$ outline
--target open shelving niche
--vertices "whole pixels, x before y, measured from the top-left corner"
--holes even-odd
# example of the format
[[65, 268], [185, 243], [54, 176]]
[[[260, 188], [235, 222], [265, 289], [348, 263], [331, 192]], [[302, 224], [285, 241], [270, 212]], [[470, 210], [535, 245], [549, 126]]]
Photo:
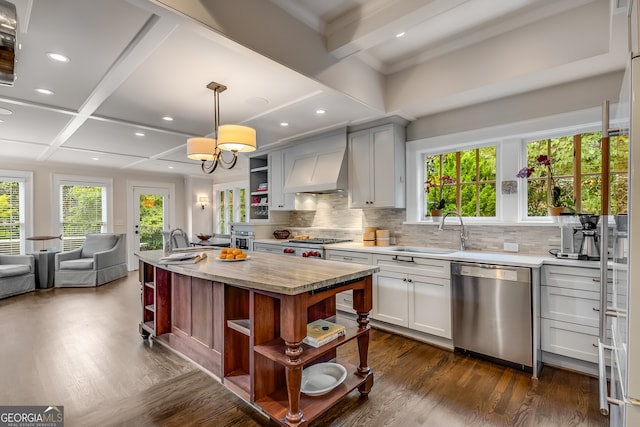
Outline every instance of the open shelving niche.
[[140, 325], [140, 333], [145, 338], [149, 337], [154, 338], [170, 331], [170, 312], [171, 278], [170, 273], [162, 269], [157, 269], [152, 265], [148, 263], [140, 262], [139, 269], [141, 289], [142, 321]]
[[[269, 171], [268, 160], [268, 155], [252, 156], [249, 160], [250, 164], [250, 180], [249, 184], [250, 188], [250, 220], [268, 220], [269, 218], [268, 202], [269, 194], [269, 188], [265, 191], [258, 191], [260, 184], [264, 184], [269, 182], [268, 175]], [[255, 203], [253, 202], [254, 197], [258, 197], [259, 202]], [[266, 202], [259, 201], [264, 198], [268, 198]]]
[[[289, 407], [285, 369], [289, 357], [285, 353], [286, 345], [280, 335], [280, 299], [276, 295], [229, 286], [225, 286], [225, 321], [224, 384], [237, 394], [258, 407], [275, 420], [280, 421], [284, 420]], [[337, 356], [337, 348], [369, 333], [369, 328], [360, 328], [354, 320], [336, 316], [335, 299], [335, 292], [330, 292], [324, 299], [307, 308], [307, 321], [311, 322], [322, 318], [346, 326], [346, 334], [318, 348], [302, 343], [303, 352], [300, 358], [303, 369], [314, 364], [329, 361], [342, 364], [347, 370], [348, 375], [344, 382], [328, 393], [321, 396], [313, 397], [300, 393], [299, 407], [307, 421], [314, 419], [356, 388], [362, 387], [374, 378], [372, 372], [362, 374], [358, 373], [357, 362], [342, 360]]]

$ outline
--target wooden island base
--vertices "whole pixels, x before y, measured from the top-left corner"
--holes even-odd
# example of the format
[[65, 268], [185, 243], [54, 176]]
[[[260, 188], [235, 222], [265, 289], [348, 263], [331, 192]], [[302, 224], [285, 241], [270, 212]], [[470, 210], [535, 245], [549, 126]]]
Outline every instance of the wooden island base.
[[[373, 374], [368, 366], [369, 328], [368, 314], [372, 307], [372, 285], [371, 274], [332, 285], [324, 289], [316, 289], [291, 295], [200, 278], [167, 270], [165, 266], [159, 266], [141, 259], [140, 269], [143, 305], [143, 320], [140, 327], [143, 336], [151, 336], [192, 360], [220, 379], [223, 385], [282, 425], [303, 426], [315, 419], [355, 389], [367, 396], [373, 385]], [[301, 393], [302, 369], [314, 364], [329, 361], [340, 363], [348, 370], [346, 381], [322, 396], [307, 396]], [[346, 325], [346, 335], [317, 348], [304, 344], [307, 323], [322, 318]], [[358, 313], [356, 321], [336, 319], [335, 295], [346, 290], [353, 290], [353, 308]], [[359, 357], [358, 366], [337, 357], [336, 348], [349, 343], [357, 344]]]

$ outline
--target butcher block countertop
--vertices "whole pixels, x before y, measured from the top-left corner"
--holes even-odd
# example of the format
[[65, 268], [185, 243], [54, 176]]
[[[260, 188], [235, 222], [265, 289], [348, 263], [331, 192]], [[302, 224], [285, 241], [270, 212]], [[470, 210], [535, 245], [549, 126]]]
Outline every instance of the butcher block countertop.
[[190, 276], [253, 289], [292, 295], [329, 288], [333, 286], [368, 276], [379, 271], [378, 266], [371, 266], [300, 257], [293, 258], [274, 254], [255, 252], [249, 252], [249, 259], [242, 261], [222, 261], [218, 259], [219, 252], [215, 250], [210, 250], [206, 259], [194, 264], [161, 264], [160, 259], [167, 254], [162, 251], [148, 251], [135, 253], [141, 260], [170, 271]]

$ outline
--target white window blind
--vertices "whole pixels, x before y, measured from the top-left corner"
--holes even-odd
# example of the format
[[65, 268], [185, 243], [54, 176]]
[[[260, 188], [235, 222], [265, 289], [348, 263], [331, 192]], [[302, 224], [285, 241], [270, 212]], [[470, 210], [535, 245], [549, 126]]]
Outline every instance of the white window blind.
[[63, 236], [63, 251], [71, 250], [81, 246], [85, 240], [85, 236], [90, 233], [100, 233], [106, 231], [106, 187], [98, 185], [70, 184], [62, 184], [60, 188], [61, 212], [61, 225]]
[[24, 224], [22, 208], [24, 204], [23, 200], [24, 196], [23, 183], [19, 181], [7, 180], [0, 179], [0, 254], [7, 254], [12, 255], [21, 253], [21, 247], [24, 240]]

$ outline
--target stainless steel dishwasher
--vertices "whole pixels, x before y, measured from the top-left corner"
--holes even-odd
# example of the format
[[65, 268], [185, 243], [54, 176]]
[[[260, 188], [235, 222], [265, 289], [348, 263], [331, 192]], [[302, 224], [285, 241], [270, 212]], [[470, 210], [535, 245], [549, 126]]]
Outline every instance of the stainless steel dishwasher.
[[521, 369], [533, 368], [531, 269], [527, 268], [484, 264], [451, 262], [453, 305], [453, 341], [456, 349], [484, 356], [513, 365]]

